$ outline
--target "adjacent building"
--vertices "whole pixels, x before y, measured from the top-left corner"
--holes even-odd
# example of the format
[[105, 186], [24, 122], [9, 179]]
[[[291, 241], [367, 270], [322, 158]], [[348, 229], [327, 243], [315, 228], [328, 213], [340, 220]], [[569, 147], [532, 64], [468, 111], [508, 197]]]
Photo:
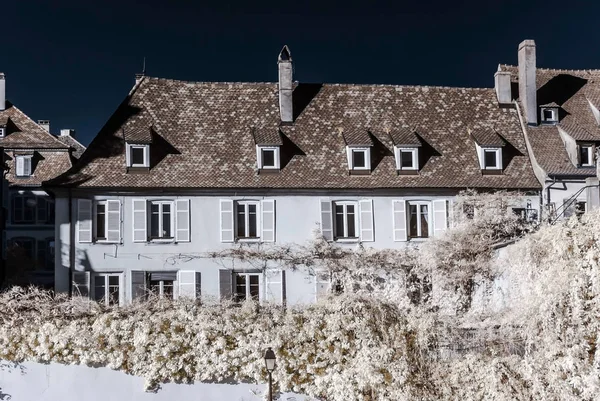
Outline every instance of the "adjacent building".
[[108, 304], [122, 304], [143, 296], [149, 290], [166, 297], [187, 296], [204, 299], [230, 298], [293, 303], [312, 303], [329, 286], [328, 277], [299, 271], [280, 271], [233, 260], [207, 257], [209, 253], [236, 247], [267, 247], [276, 244], [304, 243], [313, 238], [315, 229], [338, 247], [400, 248], [442, 233], [451, 223], [450, 207], [458, 192], [467, 188], [482, 190], [515, 190], [523, 193], [521, 211], [532, 217], [539, 207], [541, 185], [534, 174], [517, 109], [512, 101], [503, 103], [501, 88], [464, 88], [386, 85], [308, 84], [293, 82], [291, 52], [285, 46], [279, 55], [277, 83], [189, 82], [142, 76], [72, 169], [50, 183], [56, 196], [56, 290], [89, 295]]
[[49, 133], [49, 121], [35, 122], [22, 111], [6, 99], [6, 80], [4, 74], [0, 74], [0, 147], [3, 151], [2, 210], [2, 221], [4, 226], [2, 247], [5, 263], [5, 277], [13, 284], [36, 284], [52, 288], [54, 284], [54, 262], [55, 226], [54, 200], [47, 192], [41, 183], [58, 176], [71, 168], [73, 161], [84, 147], [72, 137], [72, 130], [65, 130], [59, 138]]

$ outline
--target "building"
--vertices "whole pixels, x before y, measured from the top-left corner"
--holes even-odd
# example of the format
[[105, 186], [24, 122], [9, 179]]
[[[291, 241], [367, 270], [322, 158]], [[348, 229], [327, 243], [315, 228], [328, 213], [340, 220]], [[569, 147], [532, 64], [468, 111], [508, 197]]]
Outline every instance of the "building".
[[496, 89], [340, 84], [305, 84], [292, 81], [292, 56], [285, 46], [278, 57], [278, 83], [232, 83], [188, 82], [142, 76], [70, 172], [51, 182], [56, 196], [56, 290], [90, 295], [109, 304], [123, 304], [142, 295], [148, 288], [164, 296], [190, 296], [204, 299], [256, 297], [261, 300], [294, 303], [312, 303], [328, 285], [327, 279], [296, 271], [268, 271], [245, 264], [202, 257], [208, 253], [239, 246], [256, 247], [309, 241], [318, 227], [326, 239], [345, 247], [399, 248], [443, 232], [449, 224], [449, 206], [458, 192], [465, 189], [524, 191], [522, 208], [538, 209], [541, 188], [530, 163], [517, 110], [498, 101]]
[[35, 122], [14, 105], [6, 100], [6, 80], [4, 74], [0, 74], [0, 146], [3, 150], [4, 172], [2, 186], [3, 224], [3, 260], [6, 260], [6, 278], [13, 284], [36, 284], [50, 287], [54, 286], [54, 200], [42, 186], [42, 182], [54, 178], [68, 170], [72, 165], [73, 158], [80, 152], [83, 146], [70, 136], [72, 130], [67, 130], [58, 138], [49, 133], [49, 121]]
[[518, 66], [500, 65], [496, 78], [502, 89], [504, 103], [511, 103], [513, 98], [517, 99], [528, 149], [536, 176], [543, 185], [544, 218], [553, 221], [559, 218], [583, 213], [590, 208], [597, 207], [600, 201], [596, 164], [597, 156], [597, 147], [600, 141], [600, 70], [568, 70], [537, 68], [536, 61], [536, 46], [534, 40], [525, 40], [519, 45], [518, 56]]

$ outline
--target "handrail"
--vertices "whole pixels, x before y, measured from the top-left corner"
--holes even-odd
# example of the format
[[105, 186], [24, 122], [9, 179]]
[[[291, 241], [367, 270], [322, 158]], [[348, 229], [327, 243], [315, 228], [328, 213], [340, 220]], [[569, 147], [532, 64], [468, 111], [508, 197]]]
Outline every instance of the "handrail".
[[[568, 199], [568, 201], [564, 203], [558, 208], [555, 211], [556, 216], [555, 217], [551, 222], [550, 220], [550, 224], [555, 224], [558, 220], [559, 218], [563, 216], [567, 209], [575, 202], [577, 198], [585, 189], [593, 187], [600, 187], [600, 183], [595, 185], [587, 185], [583, 187]], [[558, 212], [562, 209], [565, 209], [560, 212], [561, 213]]]

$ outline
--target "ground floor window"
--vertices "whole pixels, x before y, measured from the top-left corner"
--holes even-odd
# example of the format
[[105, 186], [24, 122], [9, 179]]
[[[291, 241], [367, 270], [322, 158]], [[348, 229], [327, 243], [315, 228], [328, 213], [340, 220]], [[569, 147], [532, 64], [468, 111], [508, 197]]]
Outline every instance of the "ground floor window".
[[357, 206], [357, 202], [334, 202], [335, 216], [335, 239], [355, 239], [358, 237], [357, 232], [358, 221]]
[[237, 302], [242, 302], [248, 300], [253, 300], [258, 301], [260, 294], [260, 283], [259, 274], [241, 273], [234, 273], [234, 281], [235, 289], [234, 300]]
[[408, 202], [409, 220], [408, 224], [409, 228], [409, 238], [427, 238], [430, 234], [430, 226], [429, 228], [430, 218], [429, 214], [430, 210], [429, 202]]
[[94, 276], [94, 299], [99, 302], [103, 303], [107, 306], [120, 305], [120, 274], [98, 274]]
[[174, 288], [175, 278], [166, 278], [156, 277], [156, 274], [150, 274], [149, 287], [150, 293], [160, 298], [164, 298], [173, 299], [174, 295]]

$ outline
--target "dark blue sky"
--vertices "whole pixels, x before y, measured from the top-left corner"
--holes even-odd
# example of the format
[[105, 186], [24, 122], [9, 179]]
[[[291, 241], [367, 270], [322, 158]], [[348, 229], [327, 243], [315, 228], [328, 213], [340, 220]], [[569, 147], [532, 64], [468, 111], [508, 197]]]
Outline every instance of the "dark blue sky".
[[526, 38], [536, 39], [539, 66], [562, 68], [600, 68], [599, 14], [600, 3], [590, 1], [582, 3], [547, 0], [445, 1], [309, 1], [305, 0], [270, 2], [221, 0], [212, 5], [201, 1], [151, 1], [22, 0], [3, 2], [1, 11], [3, 39], [1, 43], [0, 70], [7, 74], [7, 98], [34, 119], [50, 119], [53, 134], [61, 128], [75, 128], [82, 143], [88, 144], [134, 84], [134, 73], [141, 71], [143, 57], [147, 57], [147, 75], [201, 81], [275, 81], [277, 77], [276, 57], [283, 43], [290, 46], [295, 65], [295, 79], [303, 82], [378, 83], [491, 87], [497, 63], [516, 63], [517, 43]]

